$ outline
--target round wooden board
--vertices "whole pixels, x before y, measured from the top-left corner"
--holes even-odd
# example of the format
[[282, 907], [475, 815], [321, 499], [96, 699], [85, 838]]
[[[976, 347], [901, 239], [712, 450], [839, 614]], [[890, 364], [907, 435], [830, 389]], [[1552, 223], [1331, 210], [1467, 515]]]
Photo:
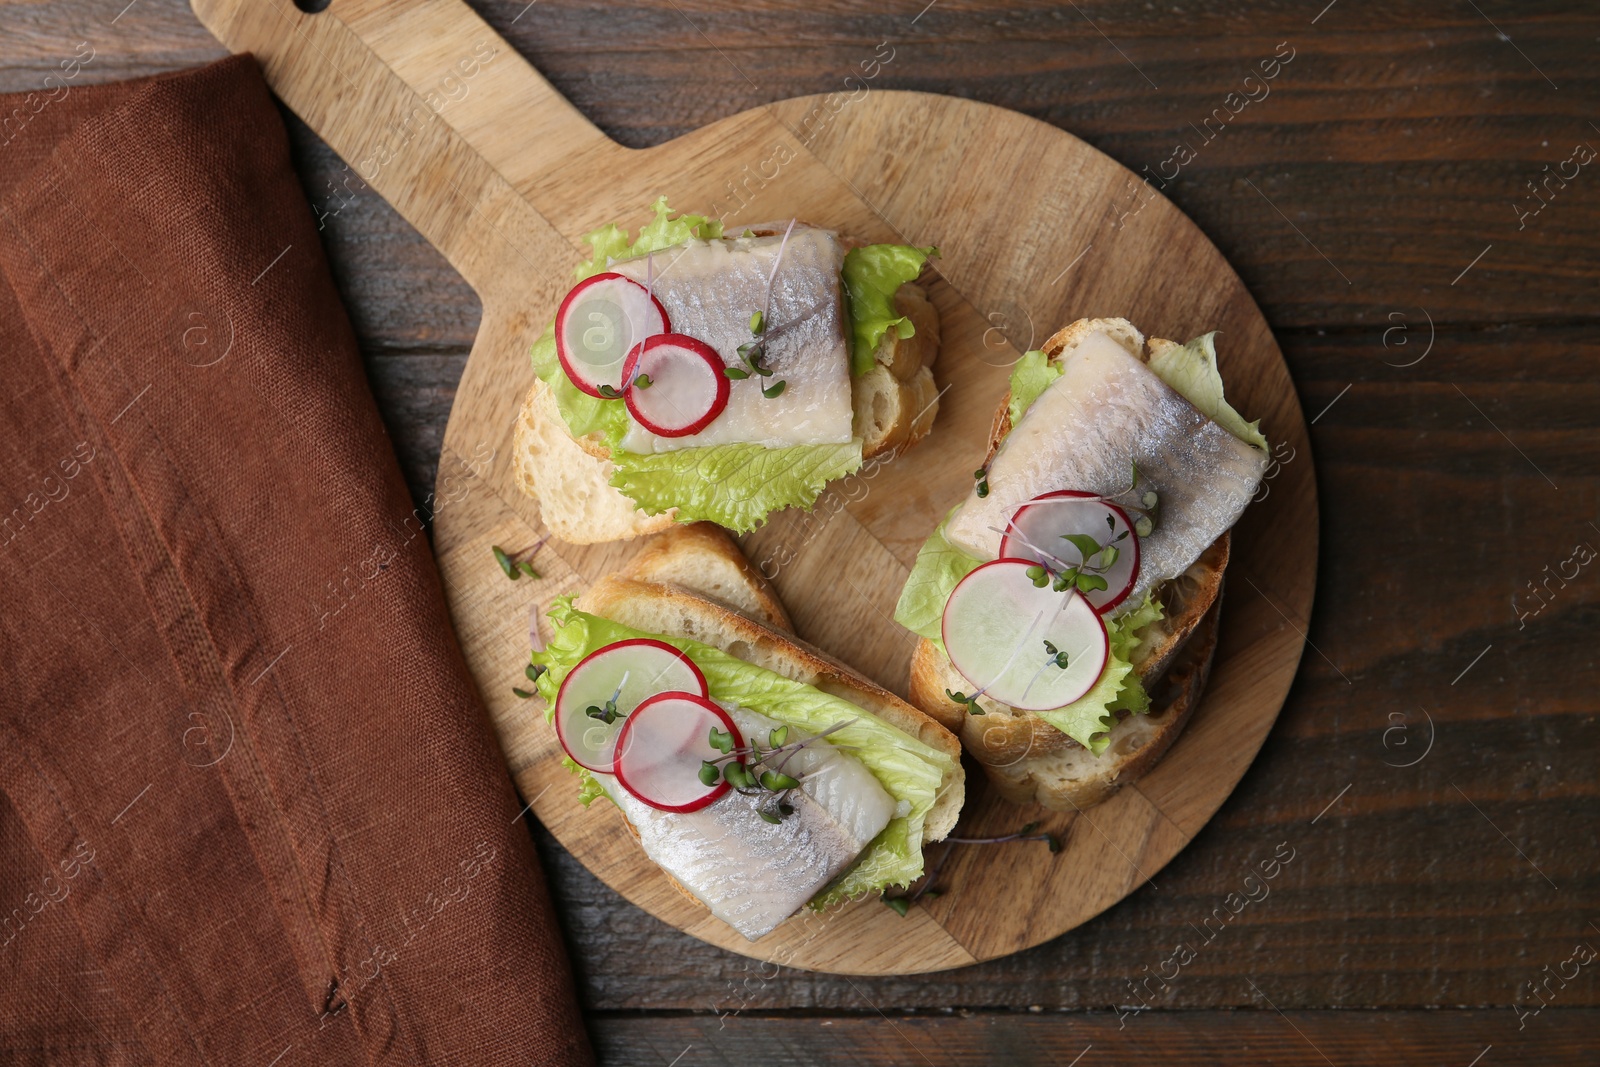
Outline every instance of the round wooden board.
[[[1318, 514], [1306, 426], [1283, 359], [1259, 310], [1223, 257], [1187, 218], [1126, 169], [1069, 134], [1018, 114], [965, 100], [898, 92], [803, 98], [751, 110], [651, 150], [625, 150], [598, 133], [463, 4], [340, 0], [318, 16], [235, 0], [195, 0], [203, 21], [232, 48], [257, 52], [276, 91], [451, 260], [483, 298], [483, 321], [448, 424], [435, 497], [418, 511], [435, 516], [435, 546], [463, 651], [484, 695], [518, 786], [540, 820], [599, 878], [668, 924], [732, 951], [790, 966], [847, 974], [915, 973], [967, 965], [1035, 946], [1083, 923], [1139, 887], [1194, 836], [1234, 788], [1272, 725], [1297, 669], [1314, 592]], [[940, 247], [932, 294], [942, 316], [941, 406], [932, 435], [905, 455], [833, 487], [812, 514], [782, 512], [743, 542], [747, 554], [773, 578], [802, 636], [903, 695], [914, 639], [891, 621], [894, 602], [922, 540], [968, 488], [1014, 359], [1062, 325], [1083, 316], [1126, 316], [1148, 334], [1182, 340], [1214, 328], [1231, 402], [1261, 424], [1277, 450], [1266, 488], [1236, 530], [1217, 658], [1203, 703], [1174, 747], [1152, 772], [1095, 809], [1069, 816], [1001, 804], [972, 772], [961, 835], [1001, 834], [1035, 818], [1067, 837], [1059, 856], [1039, 846], [955, 847], [940, 879], [944, 894], [902, 918], [873, 898], [794, 920], [751, 944], [678, 892], [640, 851], [609, 804], [584, 809], [537, 703], [514, 697], [526, 661], [530, 614], [626, 562], [636, 546], [545, 544], [534, 559], [542, 580], [506, 581], [489, 548], [528, 549], [544, 537], [536, 505], [515, 489], [510, 464], [511, 425], [532, 377], [526, 353], [568, 287], [587, 232], [610, 220], [634, 229], [662, 193], [679, 209], [725, 213], [731, 223], [796, 216], [858, 236]]]

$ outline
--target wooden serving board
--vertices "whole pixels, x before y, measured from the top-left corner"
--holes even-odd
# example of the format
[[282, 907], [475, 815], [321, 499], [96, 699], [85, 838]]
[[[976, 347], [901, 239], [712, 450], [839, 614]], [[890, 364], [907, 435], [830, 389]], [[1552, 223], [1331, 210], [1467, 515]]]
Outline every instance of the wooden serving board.
[[[1275, 719], [1299, 662], [1314, 590], [1318, 515], [1306, 427], [1283, 359], [1255, 303], [1217, 249], [1184, 216], [1130, 172], [1069, 134], [1016, 113], [960, 99], [885, 90], [802, 98], [753, 109], [656, 148], [629, 150], [603, 136], [465, 5], [453, 0], [335, 0], [325, 12], [304, 15], [287, 0], [193, 0], [198, 16], [230, 49], [255, 52], [278, 94], [447, 257], [481, 296], [483, 320], [448, 423], [434, 500], [435, 546], [462, 646], [492, 715], [516, 783], [540, 820], [592, 871], [640, 908], [705, 941], [782, 965], [851, 974], [909, 973], [962, 966], [1032, 947], [1084, 922], [1140, 886], [1196, 834], [1239, 781]], [[1217, 658], [1205, 700], [1174, 748], [1151, 773], [1101, 806], [1070, 816], [1014, 808], [993, 798], [972, 772], [961, 835], [1004, 834], [1035, 818], [1067, 837], [1059, 856], [1036, 844], [955, 848], [939, 879], [945, 893], [902, 918], [873, 898], [794, 920], [752, 945], [673, 889], [636, 846], [609, 805], [582, 808], [537, 704], [513, 696], [527, 658], [529, 613], [625, 563], [636, 546], [546, 544], [534, 559], [543, 579], [507, 581], [489, 549], [527, 550], [545, 537], [536, 506], [513, 486], [510, 461], [512, 423], [532, 378], [527, 352], [568, 288], [589, 231], [611, 220], [635, 229], [662, 193], [677, 209], [726, 214], [730, 223], [797, 217], [872, 240], [940, 246], [932, 295], [942, 317], [941, 406], [932, 435], [903, 457], [835, 485], [811, 514], [784, 511], [743, 542], [748, 556], [774, 578], [802, 636], [903, 694], [914, 639], [891, 621], [893, 605], [922, 539], [968, 489], [1013, 360], [1079, 316], [1127, 316], [1149, 334], [1181, 339], [1216, 328], [1230, 401], [1262, 424], [1279, 453], [1263, 496], [1237, 528]]]

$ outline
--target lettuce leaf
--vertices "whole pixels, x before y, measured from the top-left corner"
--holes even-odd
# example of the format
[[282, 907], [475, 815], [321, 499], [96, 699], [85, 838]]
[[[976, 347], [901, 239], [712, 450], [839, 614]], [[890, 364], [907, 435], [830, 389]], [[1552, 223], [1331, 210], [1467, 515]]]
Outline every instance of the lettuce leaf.
[[1151, 358], [1148, 365], [1165, 383], [1182, 395], [1199, 410], [1236, 437], [1264, 451], [1271, 450], [1267, 440], [1259, 429], [1259, 420], [1248, 422], [1224, 399], [1223, 383], [1217, 365], [1213, 331]]
[[749, 532], [762, 524], [770, 512], [792, 505], [810, 509], [827, 483], [856, 471], [862, 463], [862, 441], [856, 439], [847, 444], [793, 446], [775, 449], [761, 444], [729, 444], [648, 454], [614, 451], [611, 457], [616, 469], [609, 482], [651, 515], [677, 507], [677, 521], [709, 520], [736, 532]]
[[607, 270], [612, 261], [634, 257], [681, 244], [693, 238], [709, 240], [723, 237], [722, 221], [695, 214], [672, 215], [664, 194], [651, 205], [655, 217], [642, 228], [634, 241], [629, 244], [626, 231], [612, 222], [588, 234], [585, 241], [591, 246], [592, 258], [575, 269], [575, 279], [580, 281]]
[[924, 543], [920, 550], [898, 600], [894, 616], [896, 622], [919, 635], [942, 644], [942, 617], [945, 604], [956, 584], [982, 562], [952, 545], [945, 537], [945, 524], [956, 509], [952, 510]]
[[[558, 626], [545, 651], [532, 653], [531, 662], [548, 668], [536, 685], [547, 704], [546, 719], [553, 718], [554, 700], [567, 673], [588, 654], [614, 641], [648, 636], [663, 640], [685, 652], [705, 674], [711, 696], [816, 734], [836, 724], [854, 720], [829, 737], [835, 743], [847, 746], [907, 814], [893, 818], [852, 867], [810, 902], [813, 907], [891, 887], [908, 885], [922, 874], [923, 825], [943, 780], [953, 767], [950, 757], [865, 712], [847, 701], [749, 663], [697, 641], [646, 633], [573, 608], [572, 597], [558, 597], [548, 613]], [[582, 786], [599, 785], [590, 774]]]
[[[561, 761], [563, 767], [577, 775], [580, 782], [580, 788], [578, 798], [581, 804], [587, 808], [595, 799], [607, 796], [602, 785], [591, 771], [564, 755]], [[553, 697], [547, 705], [547, 721], [553, 713]]]
[[913, 336], [915, 331], [910, 318], [896, 314], [894, 297], [901, 285], [916, 279], [929, 257], [937, 254], [937, 249], [903, 245], [879, 244], [853, 249], [846, 254], [842, 271], [852, 332], [851, 357], [851, 376], [861, 376], [874, 368], [878, 346], [888, 330], [894, 329], [901, 340]]
[[1010, 379], [1010, 398], [1008, 404], [1008, 414], [1012, 426], [1018, 425], [1026, 411], [1050, 384], [1060, 377], [1062, 369], [1051, 363], [1043, 350], [1030, 350], [1023, 355], [1013, 367]]
[[1132, 678], [1135, 685], [1143, 692], [1131, 665], [1112, 656], [1095, 687], [1078, 700], [1062, 708], [1034, 713], [1098, 756], [1109, 744], [1108, 732], [1117, 723], [1111, 705], [1119, 696], [1127, 679]]
[[[1124, 660], [1130, 660], [1132, 651], [1143, 642], [1136, 634], [1148, 625], [1165, 617], [1164, 607], [1151, 590], [1146, 593], [1145, 601], [1136, 608], [1122, 611], [1116, 618], [1107, 620], [1112, 654]], [[1120, 610], [1126, 605], [1119, 605]]]
[[1121, 710], [1137, 713], [1149, 711], [1150, 699], [1130, 661], [1130, 651], [1140, 643], [1136, 631], [1164, 616], [1164, 610], [1150, 593], [1138, 608], [1107, 621], [1111, 655], [1105, 669], [1094, 687], [1078, 700], [1061, 708], [1035, 713], [1098, 756], [1109, 744], [1108, 732], [1118, 721], [1115, 712]]

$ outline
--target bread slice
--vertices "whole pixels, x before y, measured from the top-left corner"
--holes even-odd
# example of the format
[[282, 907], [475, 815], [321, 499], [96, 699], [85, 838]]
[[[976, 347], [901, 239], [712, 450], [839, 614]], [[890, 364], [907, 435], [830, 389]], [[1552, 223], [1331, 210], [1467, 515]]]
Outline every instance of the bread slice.
[[938, 841], [948, 835], [955, 825], [964, 797], [964, 772], [960, 761], [961, 747], [955, 736], [921, 711], [848, 668], [838, 664], [796, 638], [779, 633], [730, 608], [685, 589], [618, 575], [601, 579], [576, 599], [577, 608], [644, 632], [699, 641], [778, 674], [843, 699], [951, 757], [952, 769], [943, 781], [925, 823], [925, 840]]
[[[1161, 585], [1156, 591], [1166, 616], [1139, 631], [1140, 644], [1132, 651], [1133, 666], [1153, 699], [1150, 713], [1126, 716], [1111, 732], [1108, 747], [1098, 757], [1037, 716], [981, 697], [985, 715], [972, 717], [964, 706], [951, 701], [946, 692], [971, 688], [935, 643], [922, 638], [913, 656], [909, 695], [911, 702], [958, 735], [1005, 799], [1068, 812], [1097, 804], [1153, 766], [1182, 729], [1201, 694], [1214, 650], [1223, 576], [1230, 554], [1231, 534], [1225, 531], [1182, 575]], [[1051, 361], [1060, 361], [1092, 333], [1104, 333], [1142, 361], [1176, 342], [1151, 338], [1147, 352], [1145, 336], [1125, 319], [1081, 319], [1058, 331], [1041, 346]], [[991, 431], [988, 465], [1011, 428], [1008, 394], [999, 406]]]
[[774, 630], [791, 636], [795, 627], [771, 585], [748, 560], [732, 537], [724, 529], [706, 521], [676, 525], [652, 538], [622, 571], [622, 576], [658, 584], [675, 586], [734, 610]]
[[[514, 429], [512, 455], [514, 479], [522, 492], [539, 502], [541, 517], [553, 535], [571, 544], [588, 544], [630, 539], [663, 530], [673, 523], [674, 511], [649, 516], [609, 483], [614, 470], [606, 447], [595, 434], [574, 440], [561, 418], [549, 388], [537, 379], [526, 395]], [[902, 285], [895, 295], [896, 311], [911, 318], [916, 333], [902, 340], [892, 329], [886, 333], [876, 355], [876, 366], [866, 374], [852, 379], [853, 433], [863, 441], [863, 456], [891, 458], [928, 434], [937, 413], [939, 393], [931, 370], [940, 344], [939, 318], [923, 287], [914, 282]]]

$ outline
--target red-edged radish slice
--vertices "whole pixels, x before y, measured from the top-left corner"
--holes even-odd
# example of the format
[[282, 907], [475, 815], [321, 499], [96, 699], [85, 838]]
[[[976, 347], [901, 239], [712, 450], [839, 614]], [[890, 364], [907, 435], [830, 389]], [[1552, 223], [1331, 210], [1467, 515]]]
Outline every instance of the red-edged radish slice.
[[[951, 662], [979, 693], [1021, 710], [1041, 711], [1064, 707], [1086, 694], [1098, 682], [1109, 657], [1109, 637], [1103, 620], [1081, 595], [1037, 587], [1027, 571], [1037, 565], [1032, 560], [1003, 558], [977, 567], [956, 585], [945, 605], [941, 633]], [[1044, 642], [1068, 656], [1067, 667], [1059, 667]]]
[[557, 353], [565, 373], [577, 388], [592, 396], [603, 399], [602, 384], [615, 391], [612, 400], [620, 396], [628, 353], [648, 336], [669, 332], [672, 327], [664, 307], [643, 285], [619, 274], [607, 272], [596, 275], [578, 284], [566, 295], [557, 312], [555, 327]]
[[1101, 574], [1109, 586], [1104, 590], [1091, 590], [1083, 595], [1099, 614], [1107, 614], [1123, 602], [1136, 583], [1139, 572], [1139, 541], [1124, 509], [1100, 499], [1097, 494], [1071, 490], [1043, 494], [1020, 506], [1010, 519], [998, 553], [1003, 558], [1020, 558], [1043, 564], [1057, 572], [1083, 562], [1080, 551], [1063, 534], [1089, 535], [1102, 545], [1112, 541], [1119, 554], [1111, 567]]
[[[587, 769], [601, 773], [613, 773], [615, 743], [627, 716], [648, 699], [665, 691], [709, 693], [702, 671], [684, 654], [664, 641], [643, 638], [618, 641], [596, 650], [573, 667], [562, 681], [555, 703], [554, 723], [558, 738], [567, 755]], [[609, 724], [586, 713], [589, 706], [602, 708], [614, 698], [617, 716]]]
[[658, 810], [676, 813], [694, 812], [712, 803], [730, 789], [729, 782], [720, 778], [710, 787], [700, 780], [701, 763], [724, 755], [710, 745], [710, 733], [713, 728], [732, 733], [734, 748], [745, 745], [741, 734], [726, 712], [702, 694], [665, 692], [641, 703], [626, 720], [616, 742], [615, 774], [622, 787], [642, 802]]
[[[726, 408], [731, 384], [724, 373], [725, 365], [711, 345], [687, 335], [669, 333], [650, 337], [630, 351], [622, 377], [627, 384], [624, 395], [629, 412], [642, 427], [661, 437], [684, 437], [701, 431]], [[648, 386], [641, 384], [641, 374], [648, 376]]]

